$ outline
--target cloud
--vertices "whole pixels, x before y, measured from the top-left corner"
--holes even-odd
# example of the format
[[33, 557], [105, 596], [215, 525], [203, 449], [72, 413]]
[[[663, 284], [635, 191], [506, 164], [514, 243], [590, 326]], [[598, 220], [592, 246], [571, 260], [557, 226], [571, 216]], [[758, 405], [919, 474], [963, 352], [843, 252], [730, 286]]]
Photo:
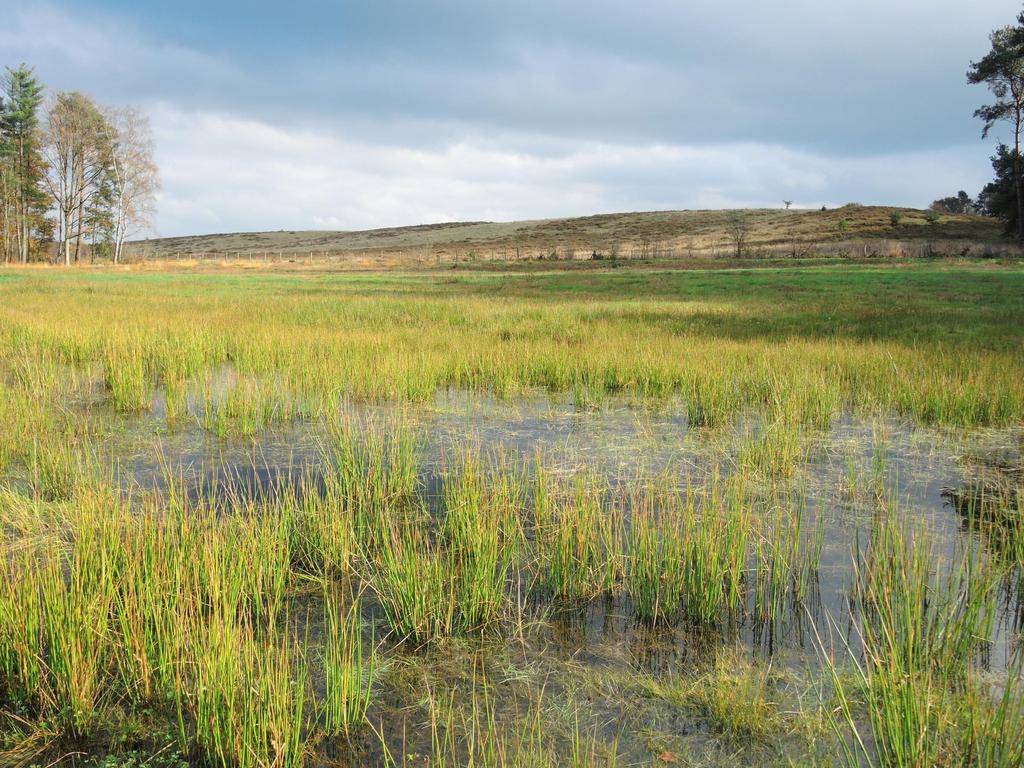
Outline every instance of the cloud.
[[984, 176], [977, 145], [934, 152], [836, 158], [775, 145], [738, 143], [693, 146], [656, 144], [642, 145], [583, 142], [537, 153], [527, 152], [528, 138], [494, 136], [486, 141], [467, 140], [439, 148], [409, 148], [312, 130], [285, 129], [248, 119], [163, 106], [152, 111], [165, 188], [160, 210], [162, 234], [257, 229], [356, 229], [458, 220], [507, 220], [630, 210], [779, 205], [784, 197], [804, 206], [835, 205], [855, 201], [921, 206], [944, 191], [980, 186]]
[[144, 33], [131, 21], [101, 12], [75, 14], [55, 5], [31, 4], [13, 11], [0, 26], [0, 61], [10, 64], [25, 62], [33, 65], [50, 90], [79, 90], [102, 100], [117, 103], [149, 103], [169, 98], [180, 104], [213, 103], [224, 94], [244, 92], [255, 89], [253, 74], [227, 58]]

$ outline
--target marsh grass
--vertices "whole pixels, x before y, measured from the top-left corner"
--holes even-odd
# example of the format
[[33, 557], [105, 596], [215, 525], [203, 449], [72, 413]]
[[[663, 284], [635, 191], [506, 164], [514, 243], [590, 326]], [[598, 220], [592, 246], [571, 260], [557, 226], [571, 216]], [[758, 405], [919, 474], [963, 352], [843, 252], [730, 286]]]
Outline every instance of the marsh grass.
[[419, 643], [426, 643], [441, 637], [452, 636], [458, 629], [462, 620], [461, 609], [450, 550], [440, 545], [424, 527], [413, 522], [404, 522], [395, 525], [381, 537], [369, 562], [372, 585], [390, 626], [399, 639]]
[[725, 613], [734, 614], [741, 610], [744, 601], [743, 588], [750, 527], [749, 509], [745, 506], [742, 486], [737, 486], [724, 491], [715, 483], [698, 507], [696, 495], [688, 490], [683, 508], [687, 517], [687, 535], [684, 541], [685, 582], [683, 596], [684, 611], [691, 620], [706, 623], [717, 622]]
[[304, 662], [294, 642], [261, 629], [278, 623], [288, 562], [284, 525], [252, 511], [247, 521], [240, 516], [226, 523], [200, 509], [168, 521], [162, 513], [134, 517], [116, 494], [96, 488], [78, 493], [73, 504], [55, 508], [46, 504], [34, 507], [34, 514], [57, 518], [37, 546], [5, 559], [7, 571], [0, 607], [5, 623], [0, 652], [7, 692], [80, 739], [103, 729], [120, 701], [144, 702], [176, 712], [183, 747], [197, 745], [221, 763], [236, 765], [299, 764], [302, 751], [299, 745], [307, 685]]
[[334, 472], [332, 489], [348, 511], [357, 540], [369, 553], [393, 536], [392, 528], [396, 520], [419, 512], [416, 500], [419, 489], [419, 444], [408, 423], [401, 416], [389, 424], [374, 422], [361, 425], [348, 418], [330, 426], [330, 441], [321, 449]]
[[629, 532], [629, 564], [627, 572], [626, 589], [632, 600], [634, 612], [639, 620], [650, 623], [671, 621], [677, 614], [682, 603], [686, 580], [685, 572], [683, 517], [675, 505], [667, 506], [663, 512], [646, 504], [638, 504], [634, 510]]
[[990, 636], [992, 623], [997, 613], [998, 589], [1001, 573], [989, 554], [977, 543], [967, 543], [953, 567], [943, 567], [926, 531], [903, 520], [897, 508], [891, 504], [876, 520], [864, 555], [854, 562], [855, 598], [863, 619], [861, 623], [865, 653], [871, 669], [886, 669], [889, 673], [907, 677], [929, 668], [949, 679], [961, 679], [966, 673], [973, 653], [981, 638]]
[[422, 643], [459, 633], [487, 630], [510, 618], [521, 606], [512, 599], [511, 580], [524, 547], [522, 515], [526, 493], [525, 476], [522, 470], [486, 475], [478, 467], [478, 458], [469, 452], [458, 466], [444, 475], [443, 515], [436, 524], [422, 506], [417, 513], [394, 520], [367, 538], [372, 544], [363, 549], [372, 573], [371, 583], [393, 629], [401, 639]]
[[[1024, 412], [1020, 349], [1019, 269], [993, 268], [765, 270], [680, 276], [672, 273], [507, 274], [332, 276], [263, 275], [243, 283], [228, 275], [18, 273], [0, 286], [0, 467], [16, 478], [0, 489], [0, 701], [26, 723], [26, 754], [49, 740], [55, 754], [118, 740], [140, 712], [173, 731], [174, 747], [193, 762], [229, 766], [301, 766], [325, 735], [360, 744], [375, 706], [391, 717], [382, 655], [427, 659], [466, 645], [530, 654], [554, 608], [585, 612], [602, 601], [632, 613], [635, 633], [691, 629], [715, 637], [750, 618], [767, 623], [811, 609], [824, 533], [792, 489], [815, 438], [840, 412], [880, 415], [869, 479], [848, 485], [870, 492], [875, 525], [855, 556], [851, 601], [856, 650], [831, 659], [821, 701], [837, 740], [822, 749], [852, 763], [1019, 765], [1023, 748], [1019, 678], [982, 674], [979, 660], [994, 632], [1000, 589], [1024, 570], [1019, 515], [977, 526], [983, 532], [944, 559], [892, 500], [885, 419], [893, 415], [944, 426], [1017, 424]], [[645, 406], [678, 397], [698, 440], [736, 423], [762, 425], [736, 453], [726, 481], [710, 466], [707, 482], [685, 489], [660, 478], [615, 479], [470, 452], [446, 457], [439, 469], [424, 462], [421, 436], [407, 419], [356, 418], [349, 403], [424, 402], [446, 388], [505, 397], [540, 388], [588, 410], [620, 397]], [[417, 690], [433, 765], [614, 765], [620, 751], [608, 722], [632, 723], [631, 702], [585, 707], [566, 690], [508, 692], [522, 673], [478, 676], [462, 688]], [[189, 417], [225, 443], [249, 441], [275, 426], [308, 417], [326, 428], [313, 473], [251, 497], [167, 476], [161, 494], [119, 489], [113, 471], [98, 470], [88, 426], [94, 412], [114, 411], [124, 423], [143, 423], [159, 386], [172, 426]], [[725, 655], [693, 676], [652, 677], [647, 692], [706, 724], [727, 743], [774, 745], [773, 733], [814, 728], [813, 717], [781, 706], [790, 692], [767, 664]], [[321, 611], [323, 633], [309, 629]]]
[[225, 615], [195, 628], [189, 647], [195, 651], [186, 661], [191, 680], [188, 689], [179, 691], [177, 695], [191, 715], [192, 728], [181, 734], [186, 744], [190, 736], [215, 760], [223, 764], [246, 766], [280, 765], [284, 766], [301, 765], [303, 758], [302, 733], [308, 685], [305, 662], [290, 640], [260, 639], [251, 624]]
[[728, 373], [719, 369], [719, 375], [703, 376], [691, 378], [684, 396], [686, 402], [689, 425], [696, 427], [718, 427], [724, 425], [737, 414], [743, 397], [729, 378]]
[[765, 516], [756, 535], [754, 547], [755, 566], [754, 611], [759, 621], [774, 622], [784, 615], [788, 609], [798, 612], [806, 606], [817, 586], [825, 530], [822, 515], [817, 517], [810, 531], [805, 531], [806, 510], [804, 501], [799, 498], [784, 498]]
[[930, 765], [981, 765], [995, 767], [1019, 766], [1024, 754], [1022, 693], [1020, 670], [1011, 670], [1006, 681], [994, 686], [979, 675], [971, 674], [955, 688], [933, 670], [918, 671], [908, 675], [895, 674], [885, 669], [869, 670], [870, 660], [862, 663], [852, 662], [854, 676], [844, 674], [835, 663], [831, 664], [833, 699], [824, 711], [840, 745], [839, 754], [850, 767], [871, 764], [899, 768]]
[[535, 549], [540, 586], [558, 600], [567, 601], [587, 600], [600, 594], [611, 592], [617, 588], [624, 565], [622, 541], [621, 514], [614, 508], [609, 508], [604, 491], [592, 477], [583, 476], [575, 479], [566, 487], [553, 483], [539, 465], [534, 481]]
[[74, 439], [69, 435], [46, 431], [39, 433], [33, 441], [26, 461], [31, 486], [35, 494], [48, 501], [61, 501], [71, 499], [74, 495], [77, 487], [81, 485], [88, 470], [87, 466], [74, 444]]
[[151, 405], [153, 393], [151, 381], [147, 378], [145, 353], [133, 339], [123, 348], [108, 344], [103, 359], [104, 381], [114, 408], [121, 413], [135, 413], [148, 410]]
[[[263, 498], [193, 496], [170, 474], [167, 495], [133, 502], [92, 475], [75, 486], [70, 501], [7, 493], [0, 501], [6, 539], [0, 598], [0, 674], [6, 698], [76, 740], [108, 732], [125, 708], [146, 707], [174, 722], [178, 749], [224, 766], [302, 765], [319, 736], [343, 735], [349, 743], [366, 729], [381, 664], [375, 642], [364, 638], [361, 602], [339, 599], [339, 589], [369, 590], [391, 637], [413, 655], [463, 634], [527, 633], [522, 590], [555, 605], [623, 595], [641, 623], [711, 627], [740, 620], [752, 596], [757, 620], [774, 620], [805, 605], [814, 586], [821, 550], [821, 525], [808, 525], [800, 494], [780, 494], [764, 509], [755, 508], [742, 475], [701, 488], [674, 489], [663, 477], [611, 487], [589, 474], [556, 480], [542, 468], [468, 451], [445, 463], [437, 506], [429, 510], [417, 469], [415, 438], [399, 423], [394, 432], [342, 430], [324, 455], [334, 462], [326, 476], [306, 477]], [[974, 669], [978, 651], [992, 631], [1000, 586], [1016, 562], [993, 538], [972, 539], [948, 564], [937, 559], [925, 533], [907, 522], [899, 506], [884, 498], [867, 543], [857, 549], [853, 596], [862, 653], [852, 678], [833, 668], [831, 723], [845, 754], [893, 765], [919, 765], [955, 752], [1000, 765], [1014, 764], [1021, 713], [1017, 698], [983, 686]], [[481, 681], [470, 700], [428, 694], [432, 757], [442, 764], [606, 764], [617, 759], [615, 743], [586, 724], [551, 735], [548, 708], [537, 701], [511, 716]], [[647, 694], [687, 710], [736, 743], [771, 745], [774, 732], [814, 731], [813, 717], [780, 706], [783, 689], [768, 666], [726, 656], [698, 677], [648, 680]], [[310, 638], [290, 610], [295, 595], [316, 594], [323, 604], [323, 634]]]
[[999, 591], [1006, 571], [982, 541], [967, 540], [952, 563], [942, 563], [925, 528], [910, 522], [890, 499], [875, 519], [868, 544], [854, 562], [854, 599], [858, 617], [857, 630], [862, 652], [846, 654], [856, 673], [852, 679], [839, 671], [839, 663], [827, 657], [837, 704], [829, 719], [842, 744], [846, 762], [852, 766], [867, 761], [889, 766], [960, 764], [1018, 765], [1023, 756], [1012, 733], [1024, 725], [1019, 707], [1020, 673], [1011, 669], [999, 692], [986, 685], [975, 654], [991, 635]]
[[771, 478], [792, 478], [798, 468], [806, 464], [809, 452], [807, 439], [798, 423], [788, 418], [782, 418], [767, 424], [758, 436], [749, 439], [740, 447], [739, 464], [746, 470]]
[[[238, 302], [239, 283], [219, 275], [53, 274], [20, 273], [4, 285], [3, 350], [24, 383], [33, 378], [68, 380], [66, 368], [83, 372], [97, 366], [112, 406], [127, 414], [149, 410], [156, 385], [164, 386], [174, 414], [183, 389], [230, 365], [243, 383], [234, 395], [209, 407], [202, 417], [214, 431], [250, 433], [260, 425], [332, 410], [340, 396], [423, 402], [445, 387], [508, 395], [534, 388], [569, 394], [581, 408], [599, 407], [614, 395], [656, 401], [675, 394], [686, 404], [690, 426], [724, 426], [746, 411], [757, 410], [773, 422], [781, 415], [806, 429], [826, 428], [838, 410], [893, 411], [922, 422], [958, 426], [1014, 423], [1024, 411], [1017, 315], [1019, 273], [1012, 268], [818, 268], [704, 272], [697, 282], [678, 272], [593, 273], [584, 280], [570, 274], [470, 274], [448, 282], [429, 275], [331, 276], [320, 281], [304, 275], [249, 276], [253, 290]], [[61, 311], [54, 311], [54, 284], [59, 282]], [[96, 299], [99, 284], [112, 299]], [[957, 291], [968, 280], [974, 292]]]
[[355, 534], [353, 516], [347, 507], [344, 491], [336, 475], [329, 475], [324, 478], [304, 477], [294, 491], [281, 494], [279, 503], [286, 508], [286, 519], [290, 521], [289, 535], [290, 539], [291, 566], [297, 573], [314, 575], [322, 579], [341, 578], [352, 572], [360, 546]]
[[360, 603], [358, 597], [345, 609], [329, 590], [325, 590], [324, 603], [325, 635], [323, 645], [323, 663], [325, 675], [325, 694], [321, 710], [326, 735], [351, 734], [364, 723], [371, 700], [373, 684], [377, 671], [377, 657], [372, 639], [370, 654], [364, 654], [362, 632], [363, 626], [360, 614]]
[[682, 493], [669, 491], [641, 501], [635, 506], [629, 533], [629, 564], [627, 586], [637, 618], [646, 622], [668, 622], [682, 614], [696, 623], [715, 623], [726, 615], [741, 610], [743, 600], [742, 586], [750, 522], [741, 502], [714, 485], [706, 495], [700, 496], [692, 487]]
[[446, 477], [444, 485], [445, 514], [440, 533], [450, 548], [452, 568], [458, 574], [456, 587], [464, 623], [469, 628], [482, 629], [492, 626], [511, 612], [509, 581], [524, 544], [522, 523], [526, 490], [524, 473], [520, 471], [495, 472], [491, 477], [485, 477], [478, 467], [479, 458], [467, 452], [460, 468]]

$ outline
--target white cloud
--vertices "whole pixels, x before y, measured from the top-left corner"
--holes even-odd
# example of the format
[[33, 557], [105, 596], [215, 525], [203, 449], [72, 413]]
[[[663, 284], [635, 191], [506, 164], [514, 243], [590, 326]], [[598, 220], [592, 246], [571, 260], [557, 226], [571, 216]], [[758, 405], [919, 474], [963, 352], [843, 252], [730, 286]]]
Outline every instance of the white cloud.
[[919, 205], [963, 187], [975, 192], [984, 180], [983, 153], [977, 145], [940, 151], [838, 159], [777, 146], [753, 143], [701, 146], [627, 145], [587, 142], [559, 152], [529, 153], [527, 139], [495, 136], [485, 141], [466, 140], [433, 150], [366, 142], [327, 132], [286, 130], [254, 120], [210, 113], [188, 112], [166, 105], [151, 110], [165, 189], [161, 205], [161, 234], [254, 229], [366, 228], [457, 220], [504, 220], [644, 209], [779, 205], [783, 197], [807, 206], [836, 205], [851, 201]]

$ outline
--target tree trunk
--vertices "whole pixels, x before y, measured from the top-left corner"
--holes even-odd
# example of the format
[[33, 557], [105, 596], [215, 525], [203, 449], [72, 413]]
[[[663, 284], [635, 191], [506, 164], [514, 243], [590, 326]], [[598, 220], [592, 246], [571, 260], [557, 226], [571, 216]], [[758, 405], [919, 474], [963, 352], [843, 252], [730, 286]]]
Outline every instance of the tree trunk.
[[79, 261], [80, 249], [84, 225], [84, 190], [79, 192], [79, 201], [76, 216], [76, 230], [74, 252], [74, 262], [76, 265]]
[[27, 264], [28, 258], [28, 249], [29, 231], [28, 216], [29, 214], [27, 197], [22, 189], [20, 204], [20, 209], [17, 213], [19, 217], [17, 222], [18, 232], [18, 247], [20, 260], [22, 264]]
[[1017, 212], [1017, 237], [1020, 244], [1024, 245], [1024, 180], [1022, 176], [1020, 153], [1020, 141], [1022, 121], [1022, 115], [1019, 109], [1016, 114], [1015, 129], [1014, 175]]

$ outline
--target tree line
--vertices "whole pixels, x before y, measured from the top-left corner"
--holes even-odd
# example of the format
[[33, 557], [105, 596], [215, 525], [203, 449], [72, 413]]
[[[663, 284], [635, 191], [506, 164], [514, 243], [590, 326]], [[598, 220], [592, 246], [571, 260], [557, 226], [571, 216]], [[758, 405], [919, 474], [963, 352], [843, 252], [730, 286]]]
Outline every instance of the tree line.
[[160, 181], [149, 120], [136, 108], [102, 106], [80, 92], [59, 92], [49, 96], [32, 68], [24, 64], [7, 68], [0, 82], [0, 250], [5, 264], [49, 260], [67, 265], [78, 262], [85, 252], [120, 263], [126, 239], [150, 226]]

